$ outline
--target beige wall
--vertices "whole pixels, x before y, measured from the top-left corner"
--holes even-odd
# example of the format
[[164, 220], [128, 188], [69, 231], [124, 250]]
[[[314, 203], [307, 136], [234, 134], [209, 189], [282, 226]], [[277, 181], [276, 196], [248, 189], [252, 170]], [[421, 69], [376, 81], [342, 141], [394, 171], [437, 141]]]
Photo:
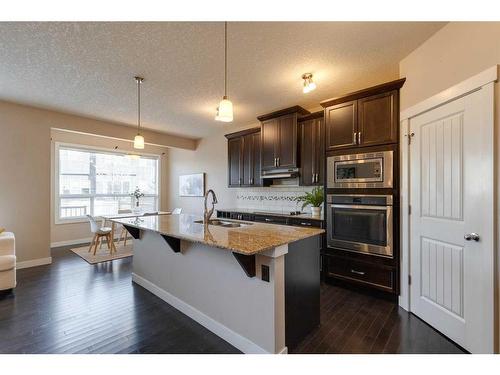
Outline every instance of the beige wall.
[[[405, 109], [486, 69], [500, 63], [500, 22], [484, 23], [473, 22], [469, 23], [453, 22], [448, 24], [400, 62], [400, 77], [407, 77], [406, 82], [401, 91], [401, 108]], [[500, 268], [500, 258], [497, 252], [497, 278], [496, 283], [498, 296], [496, 304], [498, 318], [496, 322], [497, 342], [496, 352], [500, 350], [500, 331], [499, 327], [500, 315], [498, 304], [500, 293], [498, 289], [498, 275]], [[499, 112], [500, 100], [498, 93], [498, 84], [496, 84], [495, 91], [496, 98], [495, 119], [495, 130], [500, 122]], [[495, 149], [497, 162], [499, 160], [500, 146], [497, 138]], [[500, 202], [500, 194], [497, 190], [497, 201]], [[500, 189], [500, 181], [496, 187]], [[500, 133], [496, 131], [498, 139]]]
[[[137, 152], [133, 147], [133, 143], [105, 137], [99, 137], [71, 132], [52, 129], [51, 134], [51, 192], [52, 202], [55, 198], [54, 186], [55, 180], [54, 174], [55, 170], [55, 146], [56, 142], [75, 144], [108, 149], [113, 150], [116, 146], [118, 151]], [[51, 204], [51, 213], [50, 217], [51, 231], [51, 235], [50, 239], [52, 246], [59, 246], [69, 242], [74, 242], [78, 240], [85, 240], [90, 238], [89, 225], [86, 221], [82, 223], [73, 223], [55, 224], [55, 219], [54, 204]], [[168, 210], [166, 192], [168, 187], [167, 183], [168, 179], [168, 171], [167, 156], [168, 148], [157, 146], [146, 145], [142, 153], [157, 155], [160, 157], [160, 210]]]
[[234, 207], [236, 203], [236, 189], [227, 187], [227, 166], [228, 162], [227, 151], [227, 146], [225, 134], [247, 128], [259, 126], [258, 124], [235, 128], [225, 127], [215, 134], [205, 138], [199, 141], [196, 151], [183, 150], [177, 149], [170, 149], [168, 154], [169, 166], [168, 193], [168, 207], [182, 207], [183, 212], [200, 214], [203, 213], [203, 197], [179, 197], [179, 189], [178, 187], [179, 175], [183, 174], [198, 173], [202, 172], [206, 173], [206, 190], [212, 189], [216, 192], [218, 199], [218, 207]]
[[[50, 134], [51, 128], [64, 129], [127, 140], [132, 139], [135, 134], [135, 128], [102, 121], [0, 101], [0, 226], [15, 233], [18, 262], [50, 257], [51, 220], [50, 215], [51, 147]], [[146, 141], [162, 146], [179, 147], [195, 149], [196, 141], [156, 132], [143, 131]]]

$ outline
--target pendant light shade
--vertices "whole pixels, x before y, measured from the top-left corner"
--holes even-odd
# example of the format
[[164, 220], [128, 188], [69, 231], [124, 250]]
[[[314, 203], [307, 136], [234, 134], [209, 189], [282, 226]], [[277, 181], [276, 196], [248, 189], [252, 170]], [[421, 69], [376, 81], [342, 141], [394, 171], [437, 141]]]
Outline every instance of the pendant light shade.
[[138, 130], [137, 134], [134, 138], [134, 149], [144, 149], [144, 138], [141, 134], [140, 132], [141, 122], [141, 97], [140, 92], [141, 94], [140, 87], [141, 85], [144, 80], [144, 78], [136, 76], [134, 78], [137, 83], [138, 97]]
[[215, 118], [217, 121], [226, 122], [232, 122], [233, 120], [233, 106], [232, 101], [228, 100], [226, 96], [224, 96], [222, 100], [221, 100], [217, 109], [217, 114]]
[[144, 138], [142, 135], [138, 134], [134, 137], [134, 148], [137, 149], [144, 149]]
[[225, 44], [224, 53], [224, 95], [222, 100], [220, 101], [215, 118], [216, 121], [227, 122], [233, 122], [233, 106], [232, 102], [228, 99], [227, 94], [227, 22], [225, 22], [224, 40]]

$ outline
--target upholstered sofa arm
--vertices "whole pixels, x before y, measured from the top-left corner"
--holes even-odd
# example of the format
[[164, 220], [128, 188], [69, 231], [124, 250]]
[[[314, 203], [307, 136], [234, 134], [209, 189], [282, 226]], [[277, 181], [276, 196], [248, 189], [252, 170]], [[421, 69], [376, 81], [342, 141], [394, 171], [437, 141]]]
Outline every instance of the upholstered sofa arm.
[[9, 232], [2, 232], [4, 233], [0, 233], [0, 256], [9, 255], [15, 255], [15, 238], [13, 233]]

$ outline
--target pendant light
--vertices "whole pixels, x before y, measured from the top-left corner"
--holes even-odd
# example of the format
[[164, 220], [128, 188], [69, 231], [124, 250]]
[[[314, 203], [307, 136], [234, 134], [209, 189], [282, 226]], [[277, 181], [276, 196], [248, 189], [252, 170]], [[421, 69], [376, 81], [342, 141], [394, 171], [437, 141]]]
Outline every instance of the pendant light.
[[134, 148], [137, 149], [144, 149], [144, 138], [141, 134], [140, 131], [141, 123], [140, 110], [141, 106], [140, 87], [142, 83], [144, 80], [144, 78], [138, 76], [134, 77], [134, 78], [137, 83], [138, 97], [138, 132], [134, 139]]
[[216, 115], [215, 120], [223, 122], [233, 122], [233, 106], [232, 102], [228, 99], [227, 94], [227, 22], [225, 22], [224, 25], [225, 26], [224, 31], [224, 39], [225, 43], [224, 52], [224, 95], [218, 106]]
[[312, 77], [313, 77], [312, 73], [306, 73], [302, 75], [302, 79], [304, 80], [303, 85], [303, 92], [306, 93], [307, 93], [314, 90], [316, 88], [316, 84], [313, 82]]

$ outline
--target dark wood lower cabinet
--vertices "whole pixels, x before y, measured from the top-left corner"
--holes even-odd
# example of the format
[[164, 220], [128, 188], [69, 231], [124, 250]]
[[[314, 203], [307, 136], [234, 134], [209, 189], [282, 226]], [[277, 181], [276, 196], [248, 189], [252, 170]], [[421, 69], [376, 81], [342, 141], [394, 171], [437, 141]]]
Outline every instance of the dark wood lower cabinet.
[[398, 276], [397, 267], [379, 262], [374, 262], [369, 259], [363, 260], [352, 259], [348, 255], [344, 256], [332, 255], [323, 253], [324, 275], [326, 279], [330, 278], [337, 279], [389, 293], [394, 294], [398, 294]]

